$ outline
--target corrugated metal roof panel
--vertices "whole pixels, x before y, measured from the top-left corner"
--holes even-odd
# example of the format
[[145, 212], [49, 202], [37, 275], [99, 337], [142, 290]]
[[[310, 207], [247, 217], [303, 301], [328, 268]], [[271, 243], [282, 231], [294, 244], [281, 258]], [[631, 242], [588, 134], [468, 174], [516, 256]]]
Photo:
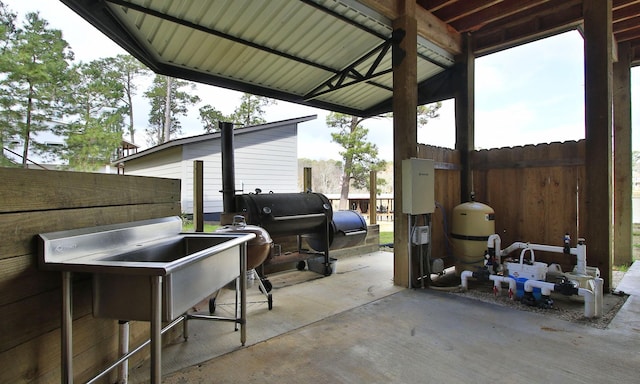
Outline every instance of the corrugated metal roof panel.
[[[392, 56], [390, 48], [381, 59], [375, 50], [387, 43], [392, 31], [391, 21], [383, 17], [354, 0], [212, 0], [206, 1], [170, 0], [128, 0], [128, 7], [107, 3], [118, 21], [163, 71], [175, 67], [183, 69], [185, 73], [196, 72], [213, 77], [212, 84], [227, 81], [231, 84], [242, 83], [280, 95], [291, 101], [302, 101], [313, 92], [313, 96], [307, 99], [362, 110], [366, 110], [391, 98], [392, 78], [390, 73]], [[453, 65], [453, 57], [426, 40], [418, 40], [418, 80], [424, 80]], [[344, 81], [339, 81], [342, 72]]]

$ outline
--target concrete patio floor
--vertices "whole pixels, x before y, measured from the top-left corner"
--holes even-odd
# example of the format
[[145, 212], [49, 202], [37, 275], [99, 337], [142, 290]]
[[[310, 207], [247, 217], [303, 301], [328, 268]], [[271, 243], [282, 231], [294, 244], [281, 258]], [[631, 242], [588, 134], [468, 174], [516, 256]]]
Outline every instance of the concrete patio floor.
[[[270, 276], [273, 286], [274, 307], [270, 312], [255, 286], [249, 294], [247, 345], [242, 347], [232, 324], [202, 321], [189, 321], [190, 337], [186, 342], [179, 340], [163, 349], [163, 383], [414, 383], [429, 382], [452, 383], [530, 383], [534, 382], [567, 383], [637, 382], [637, 373], [640, 362], [640, 263], [636, 262], [626, 274], [616, 289], [631, 295], [606, 329], [597, 329], [584, 324], [570, 322], [542, 314], [519, 310], [433, 290], [410, 290], [392, 285], [393, 254], [385, 251], [337, 260], [337, 274], [325, 277], [306, 271], [293, 271]], [[130, 383], [148, 383], [148, 366], [144, 364], [131, 370]], [[228, 290], [219, 297], [216, 314], [233, 311], [233, 305], [223, 305], [233, 301], [233, 291]]]

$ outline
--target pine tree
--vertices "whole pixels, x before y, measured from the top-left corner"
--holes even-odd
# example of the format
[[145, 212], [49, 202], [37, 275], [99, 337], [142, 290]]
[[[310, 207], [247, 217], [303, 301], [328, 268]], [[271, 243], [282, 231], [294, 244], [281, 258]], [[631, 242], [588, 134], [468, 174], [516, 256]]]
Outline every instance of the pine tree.
[[[147, 134], [147, 140], [150, 145], [156, 145], [167, 141], [164, 133], [167, 128], [170, 136], [176, 136], [182, 133], [182, 128], [178, 116], [181, 115], [186, 115], [190, 106], [199, 102], [200, 98], [181, 89], [189, 86], [191, 90], [195, 89], [195, 84], [182, 80], [172, 79], [169, 88], [167, 86], [169, 82], [168, 77], [160, 75], [156, 75], [152, 85], [144, 94], [151, 104], [151, 109], [149, 115], [149, 126], [146, 130]], [[167, 115], [166, 111], [167, 99], [169, 100], [169, 114]], [[169, 127], [166, 127], [167, 123], [169, 120]], [[168, 88], [170, 92], [166, 92]]]
[[5, 47], [4, 57], [11, 59], [2, 61], [2, 71], [6, 74], [0, 82], [0, 90], [4, 95], [2, 108], [12, 115], [7, 117], [11, 132], [15, 132], [23, 142], [22, 165], [27, 166], [29, 150], [33, 146], [36, 150], [45, 151], [49, 149], [34, 139], [36, 134], [50, 129], [51, 121], [61, 117], [61, 105], [62, 91], [67, 81], [69, 64], [73, 56], [68, 44], [62, 37], [61, 31], [49, 28], [47, 22], [39, 17], [39, 13], [28, 13], [21, 28], [16, 30], [12, 40]]

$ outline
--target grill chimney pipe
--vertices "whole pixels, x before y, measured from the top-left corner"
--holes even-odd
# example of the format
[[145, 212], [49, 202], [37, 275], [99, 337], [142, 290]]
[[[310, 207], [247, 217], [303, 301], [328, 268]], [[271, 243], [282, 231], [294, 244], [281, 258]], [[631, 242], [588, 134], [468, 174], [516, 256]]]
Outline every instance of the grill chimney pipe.
[[234, 140], [233, 123], [219, 121], [218, 125], [221, 132], [221, 153], [222, 175], [222, 184], [223, 204], [223, 213], [235, 213], [235, 177], [234, 154]]

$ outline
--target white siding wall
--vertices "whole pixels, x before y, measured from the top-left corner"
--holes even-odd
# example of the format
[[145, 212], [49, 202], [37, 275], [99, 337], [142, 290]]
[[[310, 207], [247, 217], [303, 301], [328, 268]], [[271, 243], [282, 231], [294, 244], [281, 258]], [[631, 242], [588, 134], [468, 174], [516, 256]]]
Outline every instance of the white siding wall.
[[193, 213], [193, 165], [194, 161], [199, 160], [203, 161], [203, 181], [204, 185], [203, 189], [204, 209], [204, 213], [218, 212], [222, 212], [222, 194], [218, 191], [222, 190], [221, 161], [220, 139], [215, 139], [196, 143], [185, 145], [183, 150], [184, 156], [181, 164], [184, 170], [184, 177], [182, 185], [182, 202], [183, 212]]
[[125, 163], [125, 167], [124, 171], [126, 175], [134, 175], [178, 179], [182, 179], [184, 184], [182, 165], [181, 163], [182, 155], [182, 148], [176, 147], [160, 152], [151, 154]]
[[[298, 171], [297, 166], [297, 124], [292, 124], [283, 126], [236, 135], [234, 139], [234, 154], [236, 189], [245, 193], [254, 192], [256, 188], [260, 188], [263, 192], [297, 192]], [[220, 139], [184, 145], [183, 153], [182, 212], [193, 213], [193, 160], [202, 160], [204, 169], [204, 213], [222, 212], [222, 209], [222, 175], [220, 145]]]

